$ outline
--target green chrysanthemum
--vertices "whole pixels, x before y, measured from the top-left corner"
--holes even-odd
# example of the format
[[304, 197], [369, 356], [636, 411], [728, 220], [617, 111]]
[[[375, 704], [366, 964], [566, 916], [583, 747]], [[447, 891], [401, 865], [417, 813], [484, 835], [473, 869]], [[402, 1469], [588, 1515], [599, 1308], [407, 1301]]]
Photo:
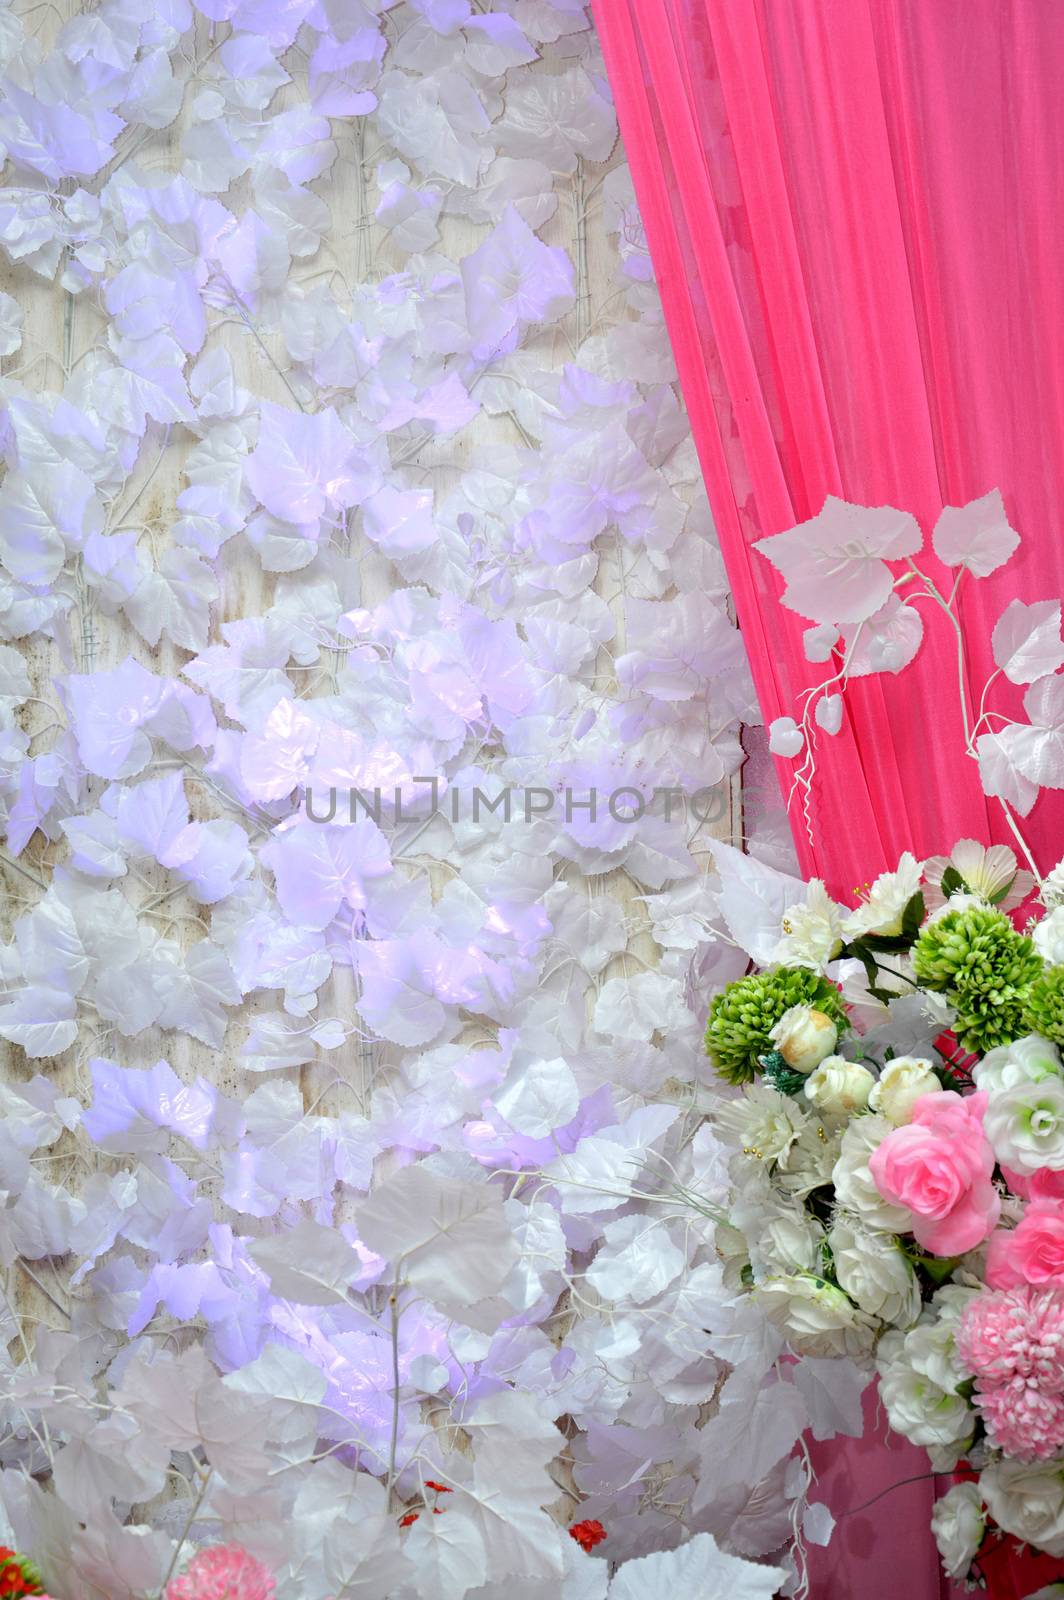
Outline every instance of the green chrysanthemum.
[[1043, 964], [1028, 937], [1017, 932], [1007, 915], [978, 906], [947, 913], [929, 925], [918, 938], [912, 953], [916, 980], [924, 987], [942, 993], [956, 1009], [955, 1034], [966, 1049], [980, 1053], [1015, 1040], [1028, 1030], [1023, 1017], [1032, 984], [1042, 971]]
[[1059, 1046], [1064, 1046], [1064, 966], [1059, 965], [1047, 969], [1032, 983], [1023, 1014], [1024, 1031], [1037, 1033], [1051, 1040]]
[[773, 1027], [790, 1007], [806, 1003], [827, 1015], [841, 1032], [849, 1024], [837, 988], [810, 969], [781, 967], [770, 971], [752, 974], [728, 985], [711, 1003], [705, 1037], [706, 1051], [720, 1075], [736, 1084], [753, 1080], [761, 1070], [759, 1058], [775, 1049], [769, 1035]]

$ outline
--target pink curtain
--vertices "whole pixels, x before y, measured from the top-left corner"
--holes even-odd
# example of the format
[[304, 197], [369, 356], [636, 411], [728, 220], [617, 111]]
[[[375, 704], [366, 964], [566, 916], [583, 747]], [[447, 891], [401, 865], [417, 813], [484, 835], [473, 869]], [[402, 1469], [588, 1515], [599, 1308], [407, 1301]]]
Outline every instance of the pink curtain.
[[[989, 631], [1009, 600], [1058, 597], [1064, 590], [1064, 301], [1060, 268], [1064, 189], [1064, 4], [1059, 0], [594, 0], [596, 20], [710, 499], [766, 721], [795, 711], [798, 692], [824, 674], [803, 658], [803, 620], [779, 606], [780, 580], [751, 544], [819, 512], [826, 494], [913, 511], [928, 534], [944, 504], [962, 505], [997, 486], [1024, 541], [1019, 555], [995, 578], [961, 592], [976, 687], [990, 672]], [[941, 616], [927, 616], [923, 651], [901, 675], [853, 684], [842, 733], [821, 743], [809, 838], [799, 813], [792, 816], [803, 867], [844, 896], [911, 849], [923, 857], [965, 836], [1014, 842], [997, 802], [984, 800], [974, 764], [964, 755], [956, 690], [955, 644]], [[871, 1426], [863, 1442], [819, 1450], [820, 1490], [841, 1520], [829, 1552], [813, 1554], [813, 1600], [902, 1593], [912, 1600], [948, 1593], [928, 1529], [931, 1482], [890, 1487], [928, 1470], [926, 1456]], [[1043, 870], [1064, 852], [1064, 795], [1039, 799], [1023, 828]], [[1001, 1596], [1027, 1592], [1000, 1577], [993, 1586]], [[1018, 695], [1005, 709], [1022, 716]]]
[[[928, 533], [941, 510], [999, 488], [1024, 545], [1010, 564], [987, 583], [969, 584], [962, 601], [977, 688], [990, 672], [989, 630], [1009, 599], [1058, 597], [1064, 588], [1064, 304], [1059, 266], [1064, 197], [1064, 144], [1059, 109], [1064, 70], [1064, 7], [1059, 0], [596, 0], [596, 19], [705, 477], [765, 718], [794, 712], [798, 691], [825, 674], [803, 658], [803, 620], [779, 606], [780, 581], [751, 543], [819, 512], [826, 494], [913, 511]], [[932, 615], [919, 659], [900, 675], [852, 684], [842, 733], [821, 740], [810, 837], [794, 813], [802, 865], [846, 895], [909, 849], [927, 856], [966, 836], [1014, 843], [998, 803], [984, 799], [975, 766], [964, 754], [956, 690], [955, 644], [944, 617]], [[1024, 827], [1042, 868], [1064, 851], [1064, 795], [1042, 796]], [[1004, 708], [1022, 717], [1018, 691]]]

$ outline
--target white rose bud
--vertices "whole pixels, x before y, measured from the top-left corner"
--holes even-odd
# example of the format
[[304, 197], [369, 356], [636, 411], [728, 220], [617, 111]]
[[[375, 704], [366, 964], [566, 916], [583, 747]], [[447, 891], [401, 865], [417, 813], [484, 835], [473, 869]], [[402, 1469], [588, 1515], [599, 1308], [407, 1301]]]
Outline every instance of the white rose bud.
[[928, 1093], [942, 1092], [942, 1085], [933, 1070], [931, 1062], [923, 1058], [900, 1056], [887, 1063], [878, 1081], [870, 1093], [868, 1102], [871, 1109], [884, 1115], [897, 1127], [910, 1122], [916, 1101]]
[[949, 1577], [964, 1579], [984, 1538], [985, 1520], [983, 1501], [975, 1483], [966, 1482], [955, 1485], [935, 1504], [931, 1517], [931, 1525], [943, 1564]]
[[835, 1051], [838, 1038], [837, 1028], [828, 1016], [807, 1004], [799, 1004], [788, 1009], [771, 1030], [770, 1038], [788, 1066], [794, 1071], [808, 1075], [827, 1057]]
[[847, 1116], [866, 1107], [876, 1080], [868, 1069], [858, 1063], [851, 1062], [838, 1055], [829, 1055], [807, 1077], [804, 1087], [804, 1096], [824, 1115]]

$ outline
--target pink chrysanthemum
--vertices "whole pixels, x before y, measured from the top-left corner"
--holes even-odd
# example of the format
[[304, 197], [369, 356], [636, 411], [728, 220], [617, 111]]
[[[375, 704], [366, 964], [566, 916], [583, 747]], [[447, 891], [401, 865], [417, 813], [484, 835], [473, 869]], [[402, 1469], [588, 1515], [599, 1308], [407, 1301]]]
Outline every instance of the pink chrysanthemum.
[[958, 1359], [976, 1379], [974, 1403], [981, 1412], [991, 1443], [1013, 1459], [1042, 1461], [1064, 1451], [1064, 1292], [1026, 1287], [983, 1293], [969, 1303], [960, 1319], [955, 1340]]
[[1064, 1392], [1064, 1292], [1025, 1286], [1008, 1290], [984, 1292], [970, 1302], [959, 1321], [956, 1337], [956, 1350], [962, 1364], [977, 1378], [997, 1384], [1019, 1376], [1046, 1395]]
[[990, 1441], [1006, 1455], [1024, 1461], [1046, 1460], [1057, 1456], [1064, 1447], [1064, 1399], [1058, 1394], [1047, 1394], [1028, 1385], [1032, 1381], [1017, 1377], [1004, 1383], [992, 1384], [978, 1383], [974, 1400], [983, 1418]]
[[195, 1556], [184, 1574], [170, 1582], [166, 1589], [165, 1600], [275, 1600], [275, 1582], [267, 1568], [238, 1545], [212, 1547], [201, 1551]]

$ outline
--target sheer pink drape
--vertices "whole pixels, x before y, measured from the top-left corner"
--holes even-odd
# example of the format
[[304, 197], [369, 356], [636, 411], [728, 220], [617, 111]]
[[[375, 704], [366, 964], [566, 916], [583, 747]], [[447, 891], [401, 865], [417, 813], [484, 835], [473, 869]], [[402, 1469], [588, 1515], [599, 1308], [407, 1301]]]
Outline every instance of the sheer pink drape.
[[[990, 670], [989, 630], [1009, 599], [1059, 596], [1064, 588], [1064, 313], [1057, 238], [1064, 213], [1064, 142], [1058, 106], [1064, 71], [1064, 7], [1059, 0], [596, 0], [597, 22], [713, 509], [766, 718], [794, 712], [798, 691], [824, 674], [803, 659], [802, 620], [778, 606], [779, 580], [751, 543], [819, 512], [826, 494], [913, 511], [928, 533], [940, 511], [998, 487], [1025, 544], [1004, 572], [961, 593], [977, 688]], [[974, 764], [963, 755], [953, 636], [941, 615], [926, 615], [927, 639], [918, 660], [897, 677], [853, 684], [842, 733], [821, 743], [810, 838], [794, 814], [802, 864], [845, 894], [909, 850], [930, 855], [965, 835], [1014, 842], [997, 802], [984, 800]], [[1058, 795], [1041, 798], [1025, 829], [1044, 868], [1064, 851], [1064, 804]]]
[[[1059, 0], [594, 0], [596, 20], [710, 498], [765, 719], [794, 712], [798, 692], [823, 674], [802, 655], [803, 620], [779, 606], [780, 581], [751, 544], [819, 512], [826, 494], [913, 511], [928, 534], [944, 504], [961, 505], [997, 486], [1025, 543], [1003, 573], [961, 592], [975, 686], [990, 672], [989, 630], [1009, 599], [1059, 597], [1064, 587], [1064, 300], [1059, 237], [1064, 213], [1064, 4]], [[947, 849], [960, 836], [1014, 842], [997, 802], [984, 800], [974, 765], [964, 756], [956, 689], [955, 643], [942, 618], [926, 616], [927, 638], [918, 660], [897, 677], [853, 684], [842, 733], [821, 742], [809, 837], [799, 813], [793, 817], [802, 865], [844, 896], [910, 849], [922, 856]], [[856, 1508], [908, 1476], [927, 1472], [926, 1456], [872, 1428], [861, 1444], [820, 1450], [821, 1492], [841, 1518], [835, 1542], [812, 1563], [814, 1600], [873, 1593], [921, 1600], [947, 1593], [928, 1530], [929, 1482], [894, 1488], [865, 1512]], [[1044, 870], [1064, 854], [1064, 795], [1042, 796], [1023, 828]], [[1001, 1580], [995, 1592], [1024, 1594]]]

